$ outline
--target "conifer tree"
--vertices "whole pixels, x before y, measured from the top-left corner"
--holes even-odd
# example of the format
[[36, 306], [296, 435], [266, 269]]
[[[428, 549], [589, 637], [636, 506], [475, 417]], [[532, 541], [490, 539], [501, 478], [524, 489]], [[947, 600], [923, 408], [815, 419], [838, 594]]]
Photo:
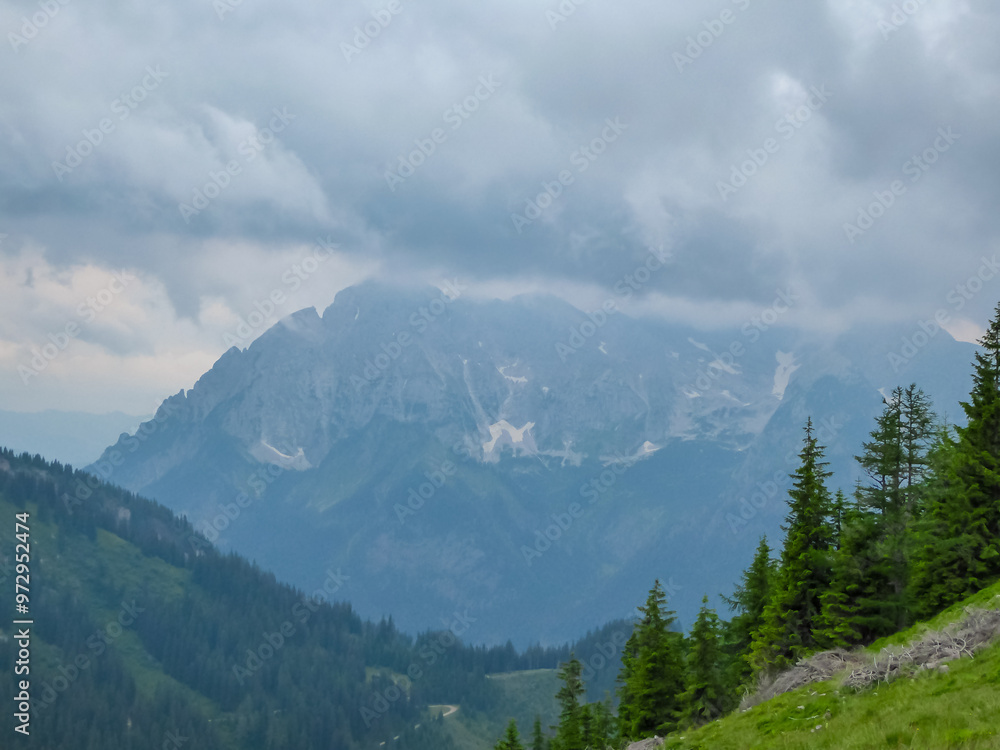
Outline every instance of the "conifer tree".
[[814, 637], [821, 648], [833, 648], [854, 645], [871, 639], [871, 632], [881, 632], [891, 627], [891, 620], [882, 615], [888, 605], [877, 597], [874, 592], [885, 587], [885, 578], [879, 576], [880, 570], [873, 562], [873, 551], [879, 539], [874, 515], [855, 507], [845, 509], [841, 526], [839, 547], [831, 556], [831, 581], [829, 587], [820, 596], [821, 612], [815, 624]]
[[906, 389], [897, 386], [885, 402], [885, 407], [857, 460], [867, 476], [867, 483], [860, 483], [855, 493], [856, 507], [841, 515], [836, 549], [833, 555], [831, 585], [823, 595], [817, 641], [826, 648], [866, 643], [895, 632], [909, 624], [911, 608], [908, 598], [914, 517], [919, 493], [926, 474], [928, 443], [933, 419], [926, 396], [914, 383]]
[[772, 598], [765, 609], [763, 625], [754, 637], [751, 660], [756, 672], [771, 671], [793, 663], [818, 645], [814, 634], [821, 611], [821, 596], [829, 587], [831, 575], [830, 551], [833, 532], [831, 523], [832, 503], [825, 481], [831, 474], [825, 469], [824, 450], [814, 435], [810, 418], [805, 427], [804, 447], [799, 455], [801, 463], [799, 469], [792, 475], [793, 485], [789, 492], [789, 510], [782, 528], [786, 533], [779, 570]]
[[580, 726], [581, 746], [589, 749], [592, 745], [594, 731], [592, 705], [590, 704], [585, 704], [580, 707]]
[[732, 656], [728, 682], [734, 691], [746, 684], [752, 676], [750, 653], [753, 637], [762, 627], [765, 607], [771, 598], [776, 571], [775, 561], [771, 559], [767, 538], [762, 536], [751, 564], [744, 572], [731, 597], [722, 598], [735, 613], [726, 629], [726, 647]]
[[681, 634], [669, 631], [676, 618], [676, 613], [666, 609], [667, 604], [662, 586], [657, 579], [644, 607], [639, 608], [644, 617], [636, 626], [626, 646], [620, 679], [623, 683], [619, 713], [623, 734], [636, 739], [657, 734], [663, 735], [676, 728], [681, 706], [680, 697], [684, 689], [684, 671]]
[[585, 747], [604, 750], [612, 740], [615, 733], [614, 717], [610, 700], [606, 702], [598, 701], [588, 705], [590, 716], [590, 721], [588, 729], [584, 734]]
[[869, 567], [867, 579], [869, 601], [860, 604], [859, 614], [863, 628], [869, 632], [862, 639], [866, 641], [897, 631], [910, 624], [912, 607], [908, 599], [910, 572], [913, 549], [913, 525], [927, 473], [929, 448], [933, 437], [933, 416], [926, 395], [913, 383], [905, 389], [898, 387], [894, 389], [869, 443], [863, 445], [865, 453], [857, 459], [872, 481], [858, 489], [858, 506], [873, 515], [863, 524], [870, 534], [863, 534], [855, 554], [864, 555], [866, 550]]
[[560, 721], [553, 746], [561, 750], [584, 750], [582, 730], [582, 710], [581, 701], [586, 691], [581, 677], [582, 665], [571, 653], [569, 662], [561, 664], [558, 675], [563, 684], [556, 696], [560, 706]]
[[638, 656], [638, 636], [637, 629], [633, 629], [623, 649], [621, 660], [623, 664], [618, 676], [618, 692], [619, 700], [618, 717], [619, 727], [623, 740], [632, 737], [632, 727], [636, 724], [638, 717], [638, 711], [634, 689], [636, 681], [636, 667]]
[[959, 448], [959, 442], [943, 430], [932, 454], [933, 475], [928, 485], [924, 502], [926, 508], [918, 525], [918, 547], [915, 552], [911, 587], [917, 616], [927, 618], [986, 586], [994, 575], [989, 561], [995, 554], [996, 539], [988, 533], [988, 509], [982, 503], [979, 489], [967, 487], [965, 480], [971, 471], [969, 455]]
[[880, 515], [886, 515], [901, 508], [903, 504], [903, 456], [902, 433], [902, 388], [898, 387], [893, 390], [888, 399], [883, 399], [885, 406], [881, 415], [876, 418], [876, 428], [870, 434], [871, 440], [862, 444], [863, 454], [855, 457], [868, 478], [867, 484], [859, 485], [856, 495], [860, 506]]
[[1000, 574], [1000, 308], [1000, 303], [974, 357], [973, 387], [968, 401], [961, 403], [967, 418], [966, 427], [955, 427], [956, 438], [943, 433], [934, 455], [934, 476], [927, 489], [917, 551], [912, 589], [921, 615], [930, 615], [983, 587]]
[[510, 719], [506, 729], [505, 736], [495, 744], [494, 750], [524, 750], [524, 747], [520, 740], [516, 722], [514, 719]]
[[984, 534], [990, 542], [978, 551], [986, 564], [987, 576], [1000, 575], [1000, 551], [997, 544], [1000, 539], [1000, 303], [993, 319], [979, 344], [983, 351], [975, 353], [975, 368], [969, 401], [961, 403], [968, 419], [966, 427], [956, 427], [958, 438], [957, 450], [961, 457], [955, 468], [958, 479], [962, 484], [973, 507], [980, 511]]
[[720, 640], [720, 623], [716, 612], [708, 607], [708, 597], [704, 595], [699, 613], [690, 635], [690, 645], [687, 658], [686, 689], [682, 696], [683, 713], [686, 721], [697, 725], [713, 720], [722, 714], [728, 702], [722, 666], [723, 662]]
[[928, 475], [930, 463], [929, 452], [936, 434], [935, 425], [936, 418], [931, 409], [930, 398], [912, 382], [902, 393], [900, 402], [901, 418], [901, 433], [903, 476], [902, 484], [907, 494], [906, 501], [906, 510], [912, 515], [916, 515], [919, 507], [920, 492]]
[[833, 531], [831, 541], [831, 548], [835, 550], [839, 549], [841, 545], [841, 540], [847, 507], [844, 495], [842, 490], [838, 489], [835, 495], [832, 508], [832, 527]]
[[545, 750], [545, 739], [542, 730], [541, 717], [536, 715], [533, 728], [532, 741], [532, 746], [531, 750]]

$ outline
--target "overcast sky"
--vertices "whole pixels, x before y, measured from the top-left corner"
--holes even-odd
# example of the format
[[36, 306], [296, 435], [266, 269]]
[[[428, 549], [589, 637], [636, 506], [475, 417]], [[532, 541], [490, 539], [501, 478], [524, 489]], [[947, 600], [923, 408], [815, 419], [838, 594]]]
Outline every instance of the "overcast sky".
[[482, 297], [542, 290], [594, 307], [656, 247], [670, 256], [669, 268], [648, 282], [633, 311], [709, 327], [741, 324], [783, 289], [793, 288], [801, 299], [786, 325], [841, 328], [872, 320], [917, 321], [945, 307], [959, 336], [970, 338], [988, 320], [1000, 294], [1000, 280], [989, 279], [957, 309], [955, 292], [999, 252], [1000, 6], [987, 0], [663, 1], [410, 0], [285, 4], [247, 0], [182, 0], [163, 3], [4, 0], [0, 5], [0, 350], [0, 409], [151, 412], [161, 398], [191, 385], [227, 348], [224, 337], [275, 289], [285, 296], [277, 317], [311, 305], [324, 309], [338, 290], [367, 278], [431, 282], [458, 276]]

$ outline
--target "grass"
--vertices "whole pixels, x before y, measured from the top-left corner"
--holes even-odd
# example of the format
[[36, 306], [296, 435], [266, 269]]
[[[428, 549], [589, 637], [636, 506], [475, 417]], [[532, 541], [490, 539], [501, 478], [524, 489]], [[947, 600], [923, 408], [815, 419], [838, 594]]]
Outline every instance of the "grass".
[[488, 675], [501, 689], [500, 701], [486, 713], [461, 710], [444, 719], [444, 724], [456, 745], [463, 750], [491, 750], [504, 732], [510, 718], [516, 719], [523, 744], [530, 735], [536, 714], [540, 714], [544, 730], [558, 721], [558, 707], [554, 696], [559, 688], [559, 680], [555, 669], [539, 669]]
[[[838, 748], [906, 748], [933, 750], [1000, 748], [1000, 642], [974, 656], [951, 661], [946, 672], [927, 671], [914, 678], [904, 678], [858, 692], [840, 687], [840, 678], [810, 685], [776, 697], [743, 713], [737, 713], [693, 731], [675, 733], [667, 738], [665, 748], [716, 750], [762, 748]], [[1000, 608], [1000, 582], [984, 590], [926, 622], [873, 644], [868, 650], [874, 654], [887, 645], [899, 645], [917, 637], [929, 629], [939, 629], [961, 618], [965, 605]]]

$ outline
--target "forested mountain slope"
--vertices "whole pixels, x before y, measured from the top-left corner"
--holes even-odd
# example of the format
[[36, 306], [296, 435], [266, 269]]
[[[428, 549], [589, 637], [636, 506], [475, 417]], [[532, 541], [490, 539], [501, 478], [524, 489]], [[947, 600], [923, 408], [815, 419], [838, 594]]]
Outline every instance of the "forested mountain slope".
[[[531, 648], [520, 655], [511, 647], [469, 647], [459, 640], [471, 616], [459, 611], [440, 629], [412, 637], [399, 632], [391, 621], [365, 622], [341, 599], [347, 575], [331, 568], [322, 587], [308, 594], [276, 582], [274, 577], [235, 555], [221, 554], [166, 508], [61, 465], [4, 449], [0, 454], [0, 515], [13, 534], [15, 514], [27, 513], [30, 538], [31, 693], [32, 715], [26, 746], [75, 750], [151, 747], [344, 749], [371, 748], [388, 739], [397, 748], [451, 748], [453, 743], [426, 709], [429, 704], [454, 704], [484, 727], [495, 726], [488, 712], [503, 704], [503, 690], [485, 675], [555, 666], [570, 650]], [[15, 696], [15, 658], [13, 598], [6, 596], [0, 632], [0, 695]], [[2, 585], [14, 590], [14, 543], [0, 553]], [[609, 637], [602, 630], [577, 647], [594, 649]]]

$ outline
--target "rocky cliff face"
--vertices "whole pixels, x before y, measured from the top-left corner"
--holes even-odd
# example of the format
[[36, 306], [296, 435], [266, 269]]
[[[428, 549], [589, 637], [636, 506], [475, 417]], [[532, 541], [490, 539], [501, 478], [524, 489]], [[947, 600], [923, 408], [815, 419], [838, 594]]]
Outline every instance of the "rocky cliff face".
[[[707, 333], [627, 318], [611, 306], [584, 313], [554, 298], [535, 296], [488, 302], [468, 300], [454, 282], [443, 289], [404, 290], [368, 284], [342, 291], [322, 315], [312, 308], [287, 317], [243, 350], [232, 348], [190, 389], [166, 400], [155, 420], [111, 446], [92, 468], [189, 516], [215, 543], [236, 549], [302, 587], [318, 586], [332, 565], [353, 578], [344, 594], [366, 615], [389, 613], [410, 629], [434, 627], [463, 607], [480, 621], [469, 639], [570, 637], [610, 616], [627, 615], [657, 576], [676, 581], [673, 602], [684, 616], [696, 610], [702, 591], [726, 590], [746, 562], [760, 532], [773, 532], [785, 510], [777, 480], [792, 471], [805, 417], [826, 421], [833, 468], [845, 475], [882, 402], [879, 390], [916, 379], [955, 413], [954, 400], [967, 390], [970, 349], [942, 335], [901, 374], [888, 371], [883, 360], [895, 343], [893, 332], [867, 332], [834, 341], [809, 340], [759, 320], [738, 330]], [[739, 498], [770, 481], [776, 488], [751, 507]]]

